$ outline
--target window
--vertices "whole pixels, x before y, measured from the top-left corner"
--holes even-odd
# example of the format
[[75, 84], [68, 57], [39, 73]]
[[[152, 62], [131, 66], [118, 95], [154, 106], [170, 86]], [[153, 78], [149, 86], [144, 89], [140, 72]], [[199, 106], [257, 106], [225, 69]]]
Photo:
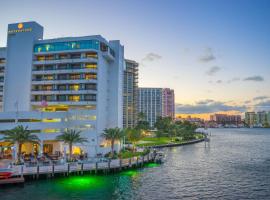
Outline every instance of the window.
[[80, 74], [71, 74], [70, 77], [71, 81], [72, 80], [80, 79]]
[[53, 80], [53, 75], [44, 75], [43, 80]]
[[85, 66], [85, 68], [90, 69], [97, 69], [97, 64], [93, 63], [86, 63]]
[[58, 65], [57, 69], [60, 70], [64, 70], [68, 68], [69, 67], [65, 64], [62, 64]]
[[96, 95], [94, 94], [87, 94], [85, 95], [84, 96], [84, 100], [87, 101], [96, 101]]
[[97, 58], [98, 57], [96, 52], [89, 52], [85, 54], [85, 57], [88, 58]]
[[44, 61], [45, 60], [45, 56], [37, 56], [37, 60], [40, 61]]
[[99, 41], [97, 40], [82, 40], [80, 41], [61, 42], [48, 43], [44, 44], [36, 44], [34, 47], [34, 52], [43, 52], [60, 51], [70, 50], [83, 49], [92, 49], [99, 50]]
[[66, 85], [58, 85], [58, 90], [66, 90]]
[[72, 90], [78, 91], [80, 87], [80, 85], [78, 84], [73, 84], [75, 85], [71, 85], [70, 84], [69, 89]]
[[85, 84], [85, 89], [88, 90], [96, 90], [96, 84]]
[[66, 101], [66, 96], [64, 95], [58, 95], [57, 98], [58, 101]]
[[53, 87], [52, 85], [43, 85], [43, 90], [48, 91], [52, 91]]
[[108, 51], [108, 47], [105, 43], [101, 42], [100, 45], [100, 50], [104, 52], [107, 52]]
[[90, 74], [85, 74], [85, 78], [86, 80], [93, 79], [97, 79], [97, 75], [96, 74], [88, 73]]
[[77, 102], [80, 101], [80, 96], [78, 95], [71, 95], [68, 97], [69, 101], [73, 101]]

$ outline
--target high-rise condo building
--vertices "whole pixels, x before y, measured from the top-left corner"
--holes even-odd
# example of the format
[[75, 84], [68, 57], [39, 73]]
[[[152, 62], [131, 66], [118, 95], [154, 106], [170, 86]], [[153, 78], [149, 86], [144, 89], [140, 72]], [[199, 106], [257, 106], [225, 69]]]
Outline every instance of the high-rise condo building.
[[[11, 129], [18, 125], [26, 126], [40, 138], [42, 142], [40, 146], [36, 146], [34, 150], [32, 145], [26, 143], [23, 147], [23, 151], [27, 153], [34, 151], [42, 151], [45, 153], [52, 154], [65, 151], [65, 145], [61, 142], [55, 140], [55, 137], [60, 134], [68, 128], [81, 131], [82, 137], [86, 137], [89, 142], [85, 144], [81, 145], [76, 144], [74, 148], [75, 153], [86, 152], [93, 155], [97, 153], [106, 152], [110, 147], [106, 148], [108, 143], [102, 141], [100, 135], [105, 128], [118, 127], [123, 127], [123, 82], [124, 60], [124, 48], [118, 40], [108, 41], [99, 35], [50, 39], [43, 39], [43, 27], [35, 22], [27, 22], [23, 23], [8, 24], [7, 44], [6, 48], [0, 48], [0, 105], [3, 105], [3, 111], [0, 115], [0, 131]], [[0, 143], [1, 147], [6, 144]]]
[[165, 117], [172, 117], [174, 120], [175, 106], [174, 96], [174, 92], [172, 89], [166, 88], [139, 88], [138, 103], [138, 111], [144, 114], [146, 119], [149, 123], [151, 127], [154, 127], [156, 121], [158, 116]]
[[123, 127], [126, 128], [132, 128], [136, 125], [138, 113], [137, 111], [138, 87], [138, 63], [134, 61], [125, 59], [125, 65], [126, 67], [124, 72], [123, 89]]

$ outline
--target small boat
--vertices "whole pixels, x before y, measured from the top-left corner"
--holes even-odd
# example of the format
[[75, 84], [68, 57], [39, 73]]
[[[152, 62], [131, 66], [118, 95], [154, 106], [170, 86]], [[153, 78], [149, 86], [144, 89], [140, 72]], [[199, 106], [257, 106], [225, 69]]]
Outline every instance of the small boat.
[[0, 179], [7, 179], [11, 177], [13, 173], [11, 169], [0, 169]]
[[165, 160], [165, 156], [164, 152], [160, 151], [158, 152], [156, 152], [155, 159], [153, 160], [157, 163], [161, 163], [160, 164], [164, 162]]

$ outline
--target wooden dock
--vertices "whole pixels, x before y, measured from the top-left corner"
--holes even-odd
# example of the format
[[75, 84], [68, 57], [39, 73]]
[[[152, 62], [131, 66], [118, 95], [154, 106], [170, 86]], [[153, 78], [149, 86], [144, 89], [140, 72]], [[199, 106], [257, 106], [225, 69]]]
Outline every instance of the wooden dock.
[[13, 177], [15, 178], [0, 179], [0, 185], [16, 184], [20, 184], [24, 183], [25, 179], [24, 181], [24, 177]]
[[[17, 166], [13, 166], [12, 169], [13, 175], [12, 173], [13, 178], [5, 179], [0, 179], [0, 184], [10, 184], [23, 183], [24, 181], [43, 178], [52, 178], [56, 176], [69, 176], [70, 174], [77, 175], [82, 175], [85, 173], [98, 174], [102, 173], [103, 174], [107, 174], [111, 172], [113, 173], [119, 171], [131, 168], [135, 168], [142, 167], [146, 163], [154, 161], [154, 157], [153, 153], [149, 153], [148, 155], [123, 159], [117, 159], [109, 160], [106, 162], [103, 161], [86, 163], [68, 163], [57, 165], [42, 166], [40, 165], [29, 167], [22, 165]], [[14, 178], [19, 177], [21, 178]]]

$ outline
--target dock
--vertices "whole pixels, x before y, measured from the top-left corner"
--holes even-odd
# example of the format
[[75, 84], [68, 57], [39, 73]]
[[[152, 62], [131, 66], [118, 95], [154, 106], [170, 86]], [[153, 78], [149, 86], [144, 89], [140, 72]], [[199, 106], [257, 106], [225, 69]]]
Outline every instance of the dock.
[[24, 181], [33, 180], [52, 178], [62, 176], [76, 175], [91, 174], [105, 174], [117, 172], [127, 169], [134, 168], [138, 168], [143, 167], [145, 163], [154, 162], [155, 157], [153, 153], [150, 153], [144, 156], [135, 157], [124, 159], [116, 159], [105, 161], [92, 162], [86, 163], [80, 163], [76, 162], [72, 163], [56, 164], [44, 166], [41, 165], [31, 166], [20, 165], [12, 167], [12, 177], [5, 179], [0, 179], [0, 184], [4, 185], [9, 184], [24, 183]]

